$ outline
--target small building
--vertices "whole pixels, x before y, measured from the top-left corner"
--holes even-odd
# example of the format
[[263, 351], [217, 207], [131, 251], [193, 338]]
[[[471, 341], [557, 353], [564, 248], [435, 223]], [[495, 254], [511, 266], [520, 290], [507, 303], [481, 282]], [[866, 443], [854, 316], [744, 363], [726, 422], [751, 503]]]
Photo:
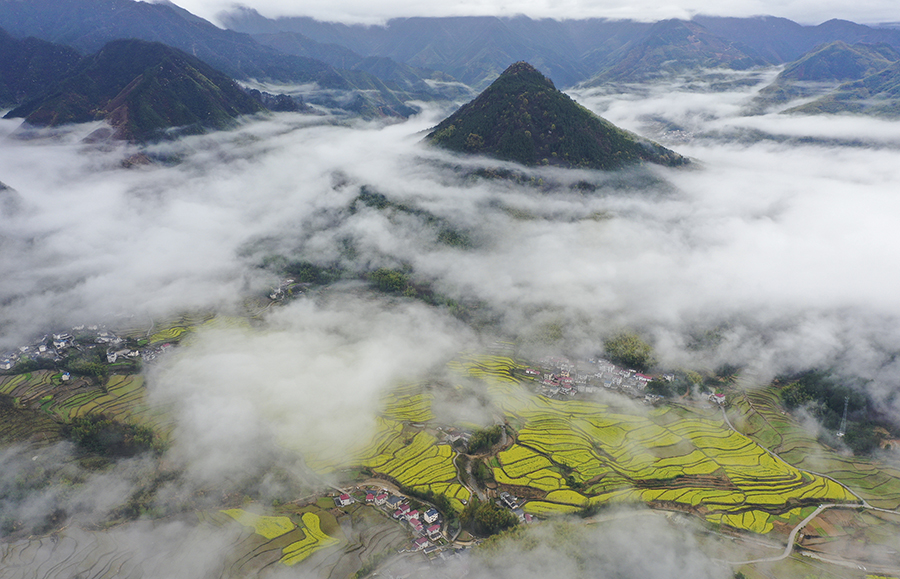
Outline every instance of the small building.
[[407, 503], [402, 503], [398, 508], [402, 514], [406, 515], [406, 514], [410, 512], [411, 506]]
[[418, 520], [419, 516], [419, 514], [418, 510], [410, 510], [412, 511], [408, 511], [405, 515], [406, 516], [408, 520]]
[[413, 530], [419, 534], [423, 534], [423, 526], [421, 522], [417, 519], [408, 519], [408, 521]]
[[434, 524], [426, 528], [426, 532], [430, 540], [434, 540], [440, 537], [441, 533], [441, 526], [438, 524]]
[[500, 499], [503, 504], [510, 509], [514, 509], [518, 508], [517, 497], [512, 495], [507, 492], [502, 492], [500, 495]]
[[373, 503], [375, 500], [375, 493], [373, 492], [367, 492], [365, 499], [366, 504], [367, 503]]
[[385, 500], [388, 507], [395, 509], [399, 508], [403, 500], [401, 497], [395, 496], [391, 496]]
[[375, 496], [375, 500], [374, 501], [376, 505], [384, 505], [387, 501], [388, 497], [387, 493], [380, 493]]
[[62, 372], [61, 379], [63, 381], [69, 381], [71, 377], [71, 376], [70, 372], [64, 372], [63, 374]]
[[708, 398], [710, 402], [712, 402], [722, 406], [726, 403], [726, 396], [723, 394], [717, 393], [715, 394], [710, 394]]
[[432, 523], [436, 522], [439, 516], [439, 512], [435, 508], [431, 508], [423, 514], [423, 518], [426, 523]]
[[419, 538], [413, 541], [413, 548], [416, 550], [421, 550], [425, 548], [429, 545], [428, 539], [424, 537]]
[[342, 507], [350, 505], [352, 501], [351, 497], [347, 494], [342, 494], [335, 498], [335, 502], [337, 506]]
[[396, 509], [398, 510], [395, 510], [392, 516], [396, 519], [400, 519], [404, 514], [400, 509]]

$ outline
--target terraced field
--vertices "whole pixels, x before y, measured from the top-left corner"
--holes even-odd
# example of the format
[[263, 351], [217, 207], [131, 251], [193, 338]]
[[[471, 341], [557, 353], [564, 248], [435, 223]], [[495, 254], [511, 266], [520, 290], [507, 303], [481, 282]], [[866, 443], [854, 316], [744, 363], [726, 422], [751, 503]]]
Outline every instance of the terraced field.
[[786, 460], [800, 468], [823, 474], [833, 478], [846, 486], [874, 506], [889, 509], [900, 509], [900, 470], [867, 458], [842, 456], [823, 446], [816, 440], [815, 435], [807, 431], [788, 414], [782, 413], [778, 391], [774, 388], [768, 388], [743, 392], [734, 398], [728, 414], [737, 428], [753, 439], [770, 448]]
[[[238, 508], [224, 510], [217, 513], [201, 513], [201, 521], [223, 527], [228, 522], [222, 520], [221, 515], [226, 515], [235, 521], [252, 530], [257, 538], [238, 543], [233, 550], [239, 556], [230, 565], [233, 576], [244, 576], [255, 573], [261, 568], [276, 562], [289, 566], [297, 564], [307, 559], [316, 553], [341, 544], [343, 540], [333, 516], [314, 507], [308, 507], [304, 510], [293, 514], [261, 515]], [[323, 518], [328, 518], [328, 527], [339, 536], [331, 536], [323, 530]]]
[[672, 407], [657, 408], [646, 415], [594, 402], [552, 400], [532, 394], [518, 384], [511, 372], [520, 366], [508, 357], [494, 356], [459, 364], [470, 376], [482, 378], [493, 401], [506, 413], [508, 422], [519, 426], [516, 443], [498, 454], [498, 464], [492, 469], [496, 481], [525, 496], [538, 497], [527, 502], [524, 510], [539, 515], [577, 510], [591, 505], [619, 501], [641, 501], [669, 508], [690, 510], [704, 516], [708, 521], [761, 533], [771, 532], [775, 524], [802, 506], [828, 502], [852, 502], [856, 499], [840, 485], [826, 478], [803, 471], [773, 456], [751, 439], [728, 428], [714, 410], [707, 413]]
[[431, 405], [434, 397], [420, 385], [404, 385], [389, 393], [382, 401], [382, 411], [367, 445], [341, 460], [326, 461], [312, 457], [308, 458], [307, 464], [320, 472], [362, 467], [370, 469], [374, 474], [387, 477], [406, 487], [424, 492], [430, 491], [448, 497], [454, 508], [461, 511], [471, 493], [458, 481], [458, 474], [453, 462], [456, 454], [449, 444], [440, 443], [435, 433], [425, 425], [434, 418]]
[[97, 415], [102, 414], [120, 421], [149, 426], [162, 436], [166, 436], [173, 426], [171, 419], [163, 409], [150, 407], [146, 404], [143, 377], [139, 375], [110, 375], [99, 385], [77, 378], [69, 382], [63, 382], [59, 371], [41, 370], [24, 374], [0, 377], [0, 394], [9, 396], [17, 407], [39, 412], [53, 421], [65, 424], [75, 418], [90, 414]]

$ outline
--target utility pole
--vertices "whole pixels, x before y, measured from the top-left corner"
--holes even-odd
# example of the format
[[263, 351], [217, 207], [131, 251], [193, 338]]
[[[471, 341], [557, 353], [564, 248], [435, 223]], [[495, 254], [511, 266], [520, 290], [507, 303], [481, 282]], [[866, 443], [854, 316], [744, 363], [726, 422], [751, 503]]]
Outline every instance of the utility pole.
[[845, 396], [845, 400], [842, 419], [841, 420], [838, 432], [837, 431], [836, 436], [841, 437], [845, 436], [846, 428], [847, 412], [848, 408], [849, 396]]

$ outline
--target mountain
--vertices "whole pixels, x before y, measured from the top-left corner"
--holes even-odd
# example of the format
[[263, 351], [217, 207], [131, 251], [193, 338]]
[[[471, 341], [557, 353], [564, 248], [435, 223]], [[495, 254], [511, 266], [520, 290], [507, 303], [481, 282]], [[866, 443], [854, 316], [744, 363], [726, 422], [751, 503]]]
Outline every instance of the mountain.
[[73, 74], [61, 80], [41, 96], [33, 99], [9, 112], [5, 118], [24, 117], [27, 123], [36, 126], [54, 126], [105, 119], [116, 129], [115, 137], [142, 141], [161, 136], [168, 129], [176, 127], [191, 131], [207, 128], [224, 128], [232, 125], [234, 117], [263, 111], [264, 107], [244, 92], [234, 81], [195, 57], [162, 44], [136, 40], [118, 40], [109, 43], [97, 53], [82, 60]]
[[[254, 34], [253, 37], [260, 43], [285, 53], [320, 60], [336, 68], [364, 72], [393, 85], [402, 90], [425, 93], [434, 92], [442, 92], [427, 83], [432, 80], [447, 83], [454, 83], [455, 79], [444, 73], [408, 65], [383, 56], [362, 56], [347, 48], [334, 44], [324, 44], [310, 39], [296, 32], [275, 32], [277, 33]], [[460, 95], [458, 90], [452, 90], [450, 95], [442, 95], [452, 99]]]
[[525, 60], [545, 71], [564, 88], [604, 75], [598, 82], [649, 78], [659, 70], [674, 72], [717, 66], [739, 69], [760, 64], [780, 64], [795, 60], [817, 46], [838, 40], [848, 43], [885, 43], [900, 49], [900, 30], [871, 27], [833, 19], [817, 26], [805, 26], [786, 19], [773, 17], [733, 18], [697, 16], [688, 22], [677, 20], [652, 24], [625, 20], [586, 19], [582, 20], [531, 19], [523, 16], [504, 17], [398, 18], [379, 26], [355, 25], [318, 21], [303, 17], [268, 19], [247, 8], [236, 8], [219, 16], [220, 21], [231, 29], [255, 35], [271, 35], [285, 32], [299, 34], [315, 42], [344, 47], [359, 55], [387, 57], [399, 63], [443, 72], [476, 88], [486, 87], [510, 61]]
[[649, 29], [644, 36], [628, 43], [610, 55], [606, 60], [604, 70], [584, 85], [594, 86], [610, 82], [629, 82], [642, 81], [669, 74], [684, 72], [690, 70], [722, 67], [740, 70], [769, 64], [751, 49], [713, 34], [695, 22], [672, 19], [658, 22]]
[[816, 26], [803, 26], [787, 19], [768, 16], [747, 18], [697, 16], [691, 20], [701, 25], [714, 34], [749, 47], [762, 57], [771, 62], [780, 63], [791, 62], [817, 47], [839, 40], [849, 44], [877, 44], [884, 43], [900, 50], [900, 30], [866, 26], [842, 20], [830, 20]]
[[833, 89], [842, 82], [862, 79], [885, 69], [900, 59], [900, 54], [892, 47], [886, 44], [871, 45], [863, 44], [848, 45], [842, 41], [836, 41], [816, 48], [795, 61], [787, 65], [770, 85], [762, 89], [754, 100], [752, 112], [764, 112], [774, 106], [798, 99], [815, 97]]
[[15, 39], [0, 27], [0, 107], [19, 104], [70, 73], [81, 59], [81, 55], [72, 48], [32, 38], [21, 40]]
[[842, 84], [833, 92], [812, 102], [790, 109], [786, 113], [823, 114], [851, 113], [900, 118], [900, 62], [895, 62], [886, 69], [857, 81]]
[[481, 94], [438, 125], [425, 139], [431, 143], [456, 152], [484, 155], [531, 166], [544, 165], [598, 169], [612, 169], [644, 161], [672, 166], [684, 164], [688, 161], [676, 153], [620, 129], [582, 107], [557, 89], [553, 83], [528, 63], [518, 62], [509, 67]]
[[362, 56], [379, 56], [420, 68], [440, 71], [476, 88], [484, 88], [498, 76], [511, 61], [526, 60], [547, 71], [564, 86], [571, 86], [590, 76], [590, 71], [580, 61], [581, 56], [601, 47], [607, 51], [617, 48], [646, 29], [650, 25], [630, 21], [582, 20], [577, 21], [535, 20], [523, 16], [511, 17], [457, 17], [435, 18], [421, 17], [392, 19], [382, 26], [350, 25], [317, 21], [306, 17], [268, 19], [249, 8], [238, 8], [219, 16], [220, 20], [231, 29], [252, 34], [256, 37], [286, 32], [298, 34], [317, 42], [343, 46]]
[[779, 74], [778, 79], [785, 81], [839, 81], [858, 80], [882, 70], [900, 59], [900, 53], [889, 45], [885, 44], [871, 45], [858, 43], [851, 46], [842, 41], [836, 41], [815, 49], [789, 65]]
[[416, 111], [402, 103], [410, 99], [430, 100], [436, 95], [428, 93], [409, 94], [362, 70], [343, 71], [317, 59], [285, 53], [259, 43], [247, 34], [222, 29], [168, 2], [151, 3], [125, 0], [0, 0], [0, 26], [17, 38], [31, 36], [52, 42], [71, 46], [84, 53], [95, 52], [111, 40], [130, 38], [158, 42], [183, 50], [235, 79], [313, 85], [321, 89], [354, 93], [330, 100], [325, 104], [341, 106], [344, 101], [370, 114], [407, 115]]

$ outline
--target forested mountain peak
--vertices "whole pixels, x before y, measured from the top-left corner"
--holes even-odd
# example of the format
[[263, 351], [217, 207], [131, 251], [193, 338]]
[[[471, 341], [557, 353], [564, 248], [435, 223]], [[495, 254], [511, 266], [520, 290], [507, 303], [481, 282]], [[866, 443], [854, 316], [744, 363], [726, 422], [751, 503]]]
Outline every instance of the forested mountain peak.
[[599, 169], [612, 169], [635, 163], [650, 162], [668, 165], [685, 164], [687, 160], [670, 150], [625, 131], [588, 111], [556, 88], [552, 81], [526, 62], [518, 62], [511, 65], [481, 94], [438, 125], [426, 138], [430, 142], [453, 151], [485, 155], [530, 166], [545, 165]]

